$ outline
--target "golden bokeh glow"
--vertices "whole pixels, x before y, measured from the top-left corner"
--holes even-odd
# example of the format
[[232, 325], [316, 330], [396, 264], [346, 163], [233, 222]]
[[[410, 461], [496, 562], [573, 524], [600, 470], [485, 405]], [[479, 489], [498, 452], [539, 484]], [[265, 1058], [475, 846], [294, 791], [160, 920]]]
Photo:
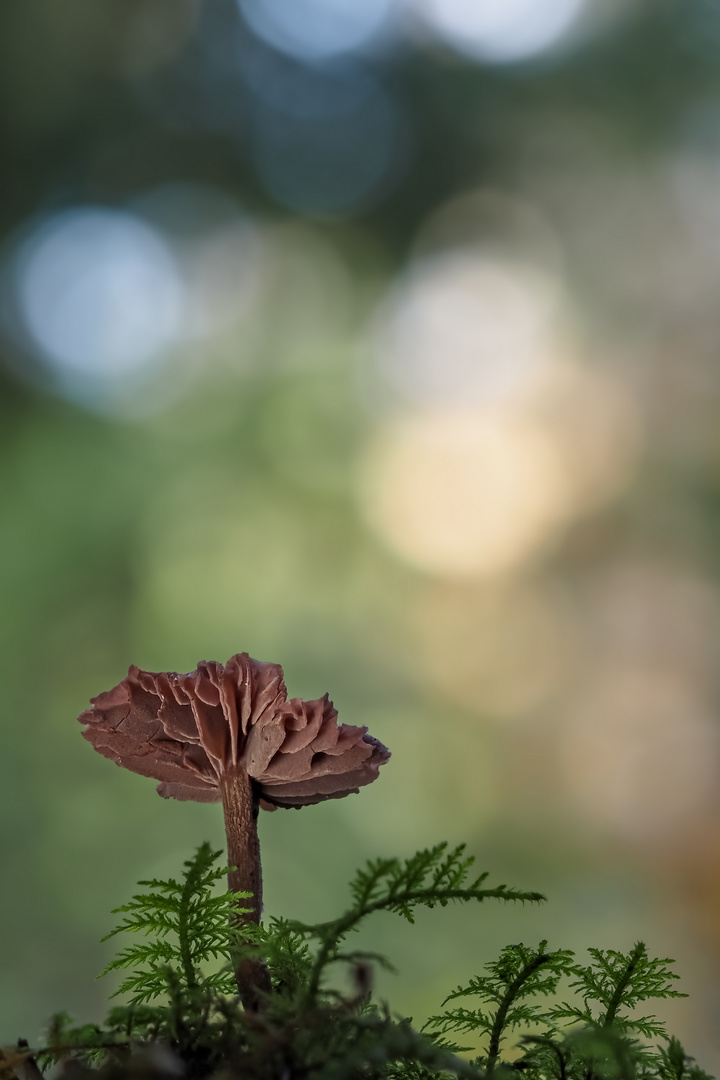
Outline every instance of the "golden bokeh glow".
[[578, 808], [598, 826], [634, 839], [660, 838], [701, 810], [713, 795], [717, 778], [718, 744], [717, 725], [711, 711], [691, 682], [671, 670], [655, 667], [629, 668], [612, 672], [586, 696], [585, 701], [574, 706], [560, 748], [562, 772], [567, 789]]
[[550, 432], [529, 417], [502, 412], [448, 410], [401, 416], [392, 421], [378, 438], [364, 466], [363, 499], [368, 522], [392, 549], [419, 569], [450, 576], [496, 575], [513, 569], [549, 541], [570, 512], [571, 492], [560, 448]]
[[420, 676], [456, 705], [489, 719], [510, 720], [531, 716], [561, 695], [571, 677], [578, 651], [577, 630], [568, 598], [557, 588], [544, 581], [526, 582], [522, 581], [469, 587], [464, 583], [430, 583], [409, 613], [409, 630], [416, 644]]

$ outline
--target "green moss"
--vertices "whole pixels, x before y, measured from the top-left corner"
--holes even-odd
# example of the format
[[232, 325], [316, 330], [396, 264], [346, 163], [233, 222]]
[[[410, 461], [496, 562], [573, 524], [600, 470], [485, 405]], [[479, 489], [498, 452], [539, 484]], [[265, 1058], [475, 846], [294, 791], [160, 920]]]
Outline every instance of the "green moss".
[[[590, 948], [588, 965], [579, 964], [571, 950], [509, 945], [466, 985], [451, 992], [442, 1004], [461, 1002], [431, 1017], [420, 1029], [372, 998], [373, 966], [389, 964], [383, 956], [350, 947], [349, 937], [365, 919], [384, 909], [411, 921], [416, 907], [446, 906], [449, 902], [541, 901], [541, 895], [486, 884], [487, 875], [472, 876], [472, 859], [442, 843], [405, 860], [381, 859], [369, 862], [350, 883], [351, 904], [339, 918], [315, 925], [275, 917], [262, 926], [237, 925], [238, 894], [217, 890], [228, 868], [216, 866], [221, 854], [204, 843], [186, 864], [181, 879], [143, 881], [148, 890], [116, 910], [124, 918], [108, 937], [126, 932], [137, 937], [105, 968], [126, 973], [117, 992], [126, 1002], [111, 1009], [104, 1025], [77, 1025], [63, 1012], [53, 1017], [44, 1046], [6, 1050], [0, 1060], [2, 1080], [38, 1080], [41, 1070], [56, 1066], [89, 1077], [233, 1077], [256, 1080], [432, 1080], [449, 1075], [467, 1078], [526, 1076], [531, 1080], [709, 1080], [653, 1015], [636, 1015], [648, 1000], [679, 996], [668, 959], [650, 958], [642, 942], [626, 953]], [[249, 957], [267, 967], [271, 986], [257, 1011], [245, 1011], [235, 993], [234, 970]], [[350, 973], [349, 989], [339, 990], [333, 981], [339, 967]], [[459, 1046], [446, 1038], [459, 1033], [470, 1036], [475, 1046]]]

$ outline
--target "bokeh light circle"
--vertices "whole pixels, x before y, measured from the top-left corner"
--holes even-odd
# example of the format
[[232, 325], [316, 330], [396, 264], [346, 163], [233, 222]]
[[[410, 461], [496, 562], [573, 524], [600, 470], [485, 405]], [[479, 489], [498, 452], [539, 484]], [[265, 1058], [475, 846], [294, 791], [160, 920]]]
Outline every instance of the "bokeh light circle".
[[290, 66], [270, 65], [260, 73], [253, 73], [252, 86], [254, 93], [253, 160], [263, 184], [277, 201], [295, 211], [322, 216], [347, 215], [365, 208], [377, 198], [395, 177], [402, 162], [407, 135], [406, 116], [393, 95], [372, 72], [357, 65], [318, 69], [299, 65]]
[[404, 398], [419, 403], [463, 403], [491, 401], [510, 393], [550, 361], [558, 353], [557, 326], [559, 290], [556, 282], [538, 269], [480, 251], [455, 252], [421, 261], [391, 295], [379, 320], [377, 340], [378, 361], [385, 377]]
[[362, 47], [380, 31], [387, 19], [392, 7], [391, 0], [324, 0], [294, 0], [290, 4], [284, 0], [238, 0], [243, 15], [255, 33], [269, 44], [282, 51], [302, 59], [317, 60], [324, 59]]
[[366, 459], [361, 492], [368, 523], [395, 552], [416, 568], [447, 577], [481, 577], [507, 573], [532, 556], [567, 518], [572, 498], [560, 449], [550, 433], [528, 416], [472, 410], [440, 410], [395, 418], [382, 433]]
[[576, 806], [597, 826], [635, 839], [661, 837], [690, 817], [701, 813], [716, 789], [720, 756], [717, 729], [710, 707], [692, 683], [674, 671], [653, 666], [618, 666], [587, 692], [584, 701], [576, 703], [560, 747], [560, 763], [565, 785]]
[[575, 23], [585, 5], [585, 0], [477, 0], [427, 0], [422, 6], [424, 16], [433, 30], [459, 51], [485, 61], [501, 63], [525, 60], [543, 52], [558, 43]]
[[578, 659], [578, 624], [567, 596], [541, 577], [520, 576], [519, 580], [513, 578], [480, 583], [433, 581], [420, 591], [417, 601], [407, 610], [407, 630], [413, 642], [413, 653], [417, 658], [417, 673], [421, 682], [440, 691], [446, 699], [470, 713], [495, 721], [538, 720], [545, 705], [561, 699]]
[[44, 221], [31, 233], [18, 252], [13, 269], [19, 312], [31, 341], [45, 360], [62, 373], [77, 377], [115, 379], [136, 371], [173, 344], [182, 330], [184, 288], [172, 254], [159, 233], [135, 215], [119, 210], [86, 207], [64, 211]]

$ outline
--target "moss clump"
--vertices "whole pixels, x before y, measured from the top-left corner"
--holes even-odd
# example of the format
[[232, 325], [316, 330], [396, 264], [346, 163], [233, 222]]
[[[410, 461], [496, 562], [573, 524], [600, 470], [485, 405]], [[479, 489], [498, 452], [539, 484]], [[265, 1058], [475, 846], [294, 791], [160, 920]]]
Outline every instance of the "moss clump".
[[[350, 883], [351, 905], [338, 919], [315, 925], [273, 918], [265, 925], [239, 924], [236, 915], [247, 894], [217, 891], [228, 868], [216, 866], [221, 854], [205, 843], [186, 864], [180, 880], [140, 882], [148, 889], [117, 910], [124, 917], [108, 937], [127, 932], [138, 936], [105, 968], [126, 973], [116, 993], [127, 1001], [111, 1009], [104, 1025], [76, 1025], [64, 1013], [53, 1017], [45, 1046], [7, 1048], [0, 1059], [1, 1080], [39, 1080], [44, 1070], [59, 1065], [64, 1073], [108, 1080], [230, 1077], [257, 1080], [431, 1080], [450, 1075], [466, 1078], [527, 1076], [532, 1080], [709, 1080], [654, 1015], [636, 1015], [647, 1000], [679, 996], [669, 959], [650, 958], [642, 942], [626, 953], [590, 948], [588, 965], [578, 964], [572, 951], [511, 944], [466, 985], [456, 988], [442, 1004], [453, 1004], [428, 1020], [421, 1030], [372, 999], [372, 965], [388, 963], [384, 957], [347, 947], [347, 936], [376, 911], [389, 910], [412, 922], [415, 908], [491, 899], [539, 902], [540, 894], [486, 885], [487, 874], [472, 876], [472, 858], [441, 843], [406, 860], [384, 859], [369, 862]], [[270, 986], [250, 1009], [236, 996], [235, 973], [239, 963], [263, 965]], [[343, 995], [329, 986], [329, 969], [338, 963], [349, 967], [354, 990]], [[474, 1046], [462, 1046], [448, 1040], [460, 1034], [471, 1036]], [[503, 1056], [515, 1046], [514, 1059]]]

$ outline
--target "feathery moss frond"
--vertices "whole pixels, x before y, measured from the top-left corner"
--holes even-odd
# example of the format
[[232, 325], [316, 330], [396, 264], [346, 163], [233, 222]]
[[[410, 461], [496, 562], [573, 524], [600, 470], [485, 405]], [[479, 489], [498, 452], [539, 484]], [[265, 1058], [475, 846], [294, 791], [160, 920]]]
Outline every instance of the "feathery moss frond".
[[[634, 1017], [631, 1013], [647, 999], [684, 996], [672, 988], [671, 960], [650, 958], [641, 942], [626, 953], [590, 948], [590, 964], [580, 965], [569, 950], [549, 950], [544, 940], [536, 947], [509, 945], [482, 972], [447, 995], [442, 1010], [418, 1030], [372, 1000], [372, 965], [389, 963], [380, 955], [345, 947], [343, 939], [374, 911], [389, 910], [412, 922], [416, 907], [486, 899], [540, 900], [540, 894], [486, 886], [486, 875], [470, 876], [471, 859], [460, 849], [438, 845], [406, 860], [386, 859], [371, 861], [351, 882], [351, 905], [338, 919], [314, 925], [271, 917], [264, 926], [244, 925], [239, 941], [235, 919], [238, 894], [214, 891], [226, 871], [215, 867], [220, 855], [205, 843], [186, 864], [180, 880], [142, 882], [149, 889], [118, 910], [125, 918], [107, 937], [126, 932], [142, 935], [104, 969], [126, 972], [119, 992], [128, 995], [129, 1003], [112, 1008], [104, 1025], [75, 1025], [63, 1013], [54, 1018], [46, 1045], [34, 1051], [23, 1048], [0, 1054], [0, 1080], [39, 1080], [36, 1064], [61, 1063], [65, 1073], [80, 1068], [88, 1080], [166, 1080], [171, 1075], [184, 1075], [190, 1080], [219, 1080], [230, 1075], [255, 1080], [442, 1080], [450, 1075], [469, 1080], [590, 1080], [710, 1080], [674, 1038], [659, 1048], [641, 1040], [664, 1036], [664, 1026], [653, 1016]], [[243, 956], [255, 956], [266, 963], [271, 982], [260, 1011], [245, 1011], [235, 993], [232, 971]], [[321, 987], [329, 964], [347, 963], [355, 985], [351, 995]], [[482, 1053], [471, 1061], [459, 1056], [471, 1050], [447, 1040], [450, 1033], [469, 1033], [485, 1041]], [[502, 1060], [510, 1031], [520, 1034], [520, 1057]], [[561, 979], [568, 979], [568, 1000], [557, 1002]], [[208, 974], [206, 964], [225, 961], [222, 970]]]
[[338, 919], [313, 926], [289, 922], [299, 935], [319, 941], [319, 946], [309, 978], [306, 996], [307, 1005], [316, 999], [325, 968], [340, 957], [339, 947], [344, 938], [371, 914], [383, 910], [395, 912], [413, 924], [413, 910], [420, 905], [430, 908], [445, 906], [451, 901], [464, 902], [492, 899], [538, 902], [546, 899], [539, 893], [508, 889], [504, 884], [490, 888], [483, 887], [488, 873], [483, 873], [468, 882], [469, 873], [474, 861], [473, 857], [464, 855], [465, 844], [449, 850], [445, 842], [432, 848], [420, 851], [405, 861], [395, 858], [373, 860], [357, 873], [349, 888], [354, 904]]
[[675, 962], [668, 958], [649, 958], [644, 942], [638, 942], [627, 954], [611, 949], [588, 948], [592, 961], [588, 966], [575, 965], [572, 972], [576, 977], [570, 988], [577, 990], [584, 1005], [564, 1004], [551, 1009], [552, 1019], [578, 1022], [597, 1028], [615, 1028], [631, 1035], [637, 1034], [646, 1038], [666, 1037], [665, 1025], [654, 1016], [632, 1017], [623, 1010], [633, 1010], [642, 1002], [652, 999], [678, 998], [688, 996], [673, 989], [671, 981], [680, 978], [667, 966]]
[[228, 970], [202, 975], [198, 965], [220, 958], [227, 960], [238, 937], [231, 918], [237, 911], [237, 902], [250, 894], [228, 892], [214, 893], [213, 889], [226, 877], [228, 867], [214, 867], [222, 852], [212, 850], [207, 842], [198, 848], [194, 857], [184, 863], [185, 869], [181, 881], [152, 879], [139, 882], [151, 891], [135, 895], [130, 902], [112, 911], [127, 916], [102, 941], [125, 932], [142, 933], [147, 941], [133, 943], [119, 952], [98, 977], [114, 970], [131, 970], [111, 997], [130, 993], [130, 1005], [144, 1004], [168, 994], [168, 970], [176, 973], [187, 991], [194, 991], [200, 986], [231, 994], [235, 985]]
[[475, 977], [465, 986], [459, 987], [448, 996], [443, 1003], [457, 999], [474, 997], [497, 1008], [488, 1010], [459, 1007], [431, 1017], [426, 1023], [423, 1030], [431, 1030], [439, 1035], [452, 1031], [462, 1031], [489, 1037], [487, 1055], [481, 1060], [488, 1072], [493, 1071], [497, 1062], [501, 1044], [508, 1032], [522, 1024], [537, 1025], [548, 1020], [548, 1013], [540, 1003], [530, 1003], [527, 999], [540, 996], [546, 997], [556, 992], [560, 978], [573, 970], [572, 959], [574, 955], [570, 950], [547, 951], [547, 941], [543, 939], [535, 950], [522, 944], [510, 945], [503, 949], [498, 959], [485, 965], [488, 975]]

